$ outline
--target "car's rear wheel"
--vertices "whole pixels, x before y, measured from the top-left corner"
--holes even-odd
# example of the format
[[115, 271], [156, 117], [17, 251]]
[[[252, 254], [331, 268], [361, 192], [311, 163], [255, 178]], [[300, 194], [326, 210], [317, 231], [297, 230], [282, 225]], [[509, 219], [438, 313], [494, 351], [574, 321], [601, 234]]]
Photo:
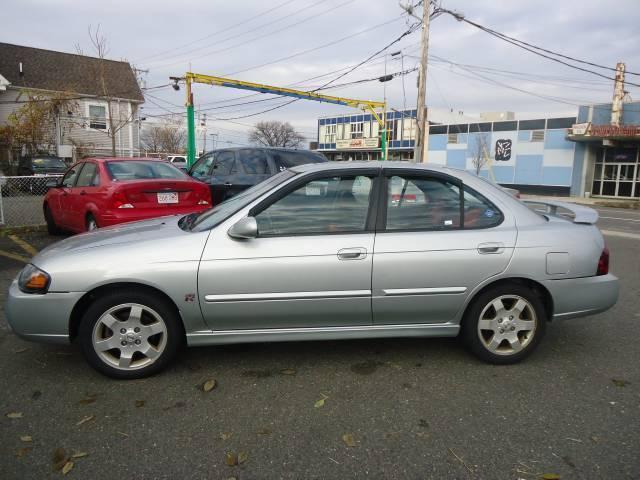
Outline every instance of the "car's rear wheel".
[[170, 303], [159, 296], [145, 291], [133, 292], [111, 292], [97, 299], [89, 308], [82, 319], [79, 330], [79, 340], [86, 359], [97, 370], [110, 377], [122, 379], [132, 379], [145, 377], [157, 373], [166, 367], [176, 354], [184, 338], [179, 319], [174, 307]]
[[99, 228], [96, 220], [93, 214], [88, 214], [86, 218], [86, 231], [88, 232], [96, 230]]
[[50, 235], [61, 235], [63, 232], [56, 224], [51, 210], [48, 205], [45, 205], [44, 210], [44, 215], [47, 227], [47, 230]]
[[495, 364], [506, 364], [517, 363], [532, 353], [544, 335], [546, 329], [547, 317], [543, 303], [534, 291], [524, 285], [515, 284], [511, 285], [499, 285], [483, 292], [475, 299], [466, 312], [462, 328], [462, 335], [465, 342], [474, 354], [484, 361]]

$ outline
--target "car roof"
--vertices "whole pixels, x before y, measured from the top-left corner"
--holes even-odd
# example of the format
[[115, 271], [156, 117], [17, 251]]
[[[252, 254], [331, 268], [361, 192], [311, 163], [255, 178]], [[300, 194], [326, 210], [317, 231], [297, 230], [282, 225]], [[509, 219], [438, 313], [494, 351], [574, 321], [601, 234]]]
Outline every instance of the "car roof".
[[407, 169], [407, 168], [420, 170], [440, 172], [456, 176], [467, 174], [465, 170], [423, 163], [416, 163], [408, 161], [332, 161], [324, 163], [305, 164], [289, 168], [296, 173], [302, 173], [314, 171], [337, 169], [368, 168], [386, 168]]
[[78, 160], [78, 162], [89, 161], [99, 162], [116, 161], [165, 161], [159, 158], [147, 157], [98, 157], [96, 158], [90, 157]]

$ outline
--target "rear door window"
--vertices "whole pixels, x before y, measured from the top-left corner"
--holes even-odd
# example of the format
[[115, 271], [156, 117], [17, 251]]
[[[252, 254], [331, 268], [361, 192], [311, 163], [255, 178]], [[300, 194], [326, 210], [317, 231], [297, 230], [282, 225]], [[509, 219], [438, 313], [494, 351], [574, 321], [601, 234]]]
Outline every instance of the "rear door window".
[[269, 173], [266, 155], [263, 150], [255, 149], [245, 149], [239, 151], [239, 160], [246, 174], [253, 175], [263, 175]]
[[198, 160], [192, 168], [191, 175], [196, 178], [201, 178], [209, 175], [213, 161], [214, 157], [213, 153], [208, 153], [210, 154], [205, 155]]
[[97, 179], [97, 168], [95, 164], [87, 162], [84, 165], [78, 177], [76, 185], [78, 187], [96, 186], [98, 184]]

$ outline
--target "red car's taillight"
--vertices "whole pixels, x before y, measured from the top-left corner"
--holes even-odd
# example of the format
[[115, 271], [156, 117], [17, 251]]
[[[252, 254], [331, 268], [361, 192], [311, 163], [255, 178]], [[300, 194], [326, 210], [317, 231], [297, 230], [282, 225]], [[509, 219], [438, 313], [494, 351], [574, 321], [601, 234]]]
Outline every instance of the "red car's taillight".
[[598, 262], [597, 273], [595, 274], [599, 276], [602, 275], [607, 275], [609, 271], [609, 257], [610, 259], [609, 249], [605, 246], [602, 252]]
[[134, 208], [132, 204], [129, 201], [124, 193], [120, 191], [117, 191], [112, 194], [112, 207], [121, 209], [126, 208]]

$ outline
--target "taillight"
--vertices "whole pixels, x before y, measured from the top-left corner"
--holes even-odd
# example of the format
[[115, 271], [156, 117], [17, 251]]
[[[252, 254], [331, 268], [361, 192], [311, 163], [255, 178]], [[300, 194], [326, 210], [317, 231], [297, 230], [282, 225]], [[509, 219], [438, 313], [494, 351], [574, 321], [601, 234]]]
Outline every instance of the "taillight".
[[124, 193], [125, 192], [117, 191], [112, 194], [112, 207], [121, 209], [130, 208], [134, 208], [132, 204], [129, 201]]
[[598, 262], [597, 273], [595, 274], [599, 276], [602, 275], [607, 275], [609, 271], [609, 257], [610, 259], [609, 249], [605, 246], [602, 252]]

